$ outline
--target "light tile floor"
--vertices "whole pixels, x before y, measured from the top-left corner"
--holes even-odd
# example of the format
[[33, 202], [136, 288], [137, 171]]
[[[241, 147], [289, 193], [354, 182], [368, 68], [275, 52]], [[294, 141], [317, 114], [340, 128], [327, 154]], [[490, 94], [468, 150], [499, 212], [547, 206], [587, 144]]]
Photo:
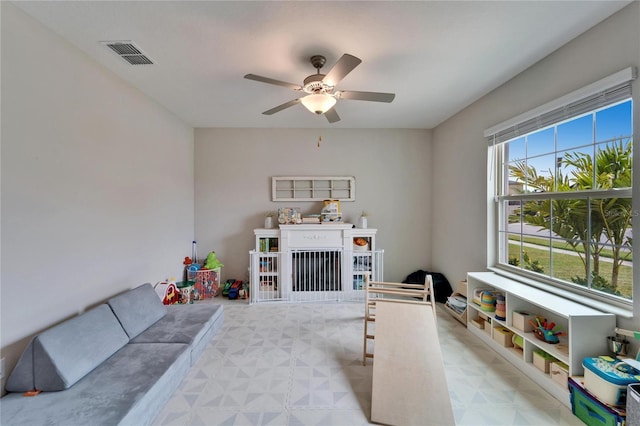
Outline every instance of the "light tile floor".
[[[244, 301], [232, 301], [215, 298], [214, 303], [225, 303], [225, 323], [183, 382], [181, 386], [155, 420], [154, 425], [369, 425], [371, 390], [371, 359], [366, 367], [361, 365], [363, 319], [364, 307], [358, 303], [278, 304], [247, 305]], [[454, 415], [457, 425], [582, 425], [568, 409], [471, 334], [438, 306], [438, 331]], [[425, 418], [425, 426], [431, 424]]]

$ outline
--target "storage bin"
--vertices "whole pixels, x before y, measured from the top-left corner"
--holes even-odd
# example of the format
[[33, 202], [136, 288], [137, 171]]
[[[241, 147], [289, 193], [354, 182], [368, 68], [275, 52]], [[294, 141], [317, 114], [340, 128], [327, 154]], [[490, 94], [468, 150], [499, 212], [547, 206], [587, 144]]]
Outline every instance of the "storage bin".
[[195, 272], [194, 299], [199, 300], [208, 299], [217, 296], [219, 288], [220, 268], [215, 269], [200, 269]]
[[[621, 426], [625, 424], [626, 418], [626, 411], [605, 405], [573, 378], [569, 378], [568, 382], [570, 393], [570, 400], [573, 414], [589, 426]], [[629, 422], [629, 426], [639, 424]]]
[[466, 296], [456, 292], [454, 292], [448, 297], [447, 301], [444, 306], [445, 308], [452, 316], [466, 327], [467, 325], [467, 309], [465, 304], [464, 310], [460, 313], [454, 309], [451, 300], [458, 301], [466, 300]]
[[474, 326], [480, 329], [484, 329], [485, 327], [485, 321], [480, 319], [474, 319], [470, 321]]
[[538, 349], [533, 351], [533, 362], [534, 366], [544, 373], [548, 374], [550, 370], [550, 363], [556, 360], [552, 356], [540, 349]]
[[467, 281], [465, 280], [461, 280], [463, 281], [459, 281], [457, 284], [456, 292], [466, 297], [467, 297]]
[[567, 383], [569, 368], [567, 365], [559, 361], [554, 361], [550, 363], [549, 372], [552, 380], [557, 383], [564, 388], [567, 388]]
[[512, 339], [513, 333], [509, 329], [502, 327], [496, 327], [493, 334], [493, 339], [503, 347], [513, 347]]
[[640, 382], [640, 372], [632, 367], [616, 359], [606, 356], [587, 358], [583, 359], [584, 375], [584, 383], [587, 390], [605, 404], [622, 407], [626, 406], [627, 386], [631, 384]]
[[487, 318], [484, 322], [484, 326], [483, 331], [489, 336], [491, 336], [492, 329], [492, 325], [491, 318]]
[[534, 314], [523, 311], [512, 311], [512, 323], [513, 327], [524, 332], [529, 332], [533, 331], [533, 326], [529, 322], [529, 320], [535, 320], [536, 315]]

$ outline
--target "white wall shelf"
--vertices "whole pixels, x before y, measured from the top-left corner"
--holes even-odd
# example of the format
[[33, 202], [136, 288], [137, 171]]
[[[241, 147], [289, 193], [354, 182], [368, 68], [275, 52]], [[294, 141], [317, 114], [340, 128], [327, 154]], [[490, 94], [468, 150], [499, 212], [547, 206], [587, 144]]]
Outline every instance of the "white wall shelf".
[[[607, 336], [613, 334], [616, 323], [615, 315], [602, 312], [491, 272], [472, 272], [467, 275], [467, 304], [468, 330], [475, 335], [568, 407], [570, 407], [569, 392], [566, 385], [561, 386], [533, 364], [534, 351], [542, 350], [569, 367], [569, 376], [581, 376], [585, 373], [582, 364], [584, 358], [608, 354]], [[558, 345], [544, 342], [535, 337], [533, 332], [525, 332], [514, 326], [513, 311], [525, 311], [556, 323], [568, 335], [560, 338]], [[474, 294], [481, 289], [497, 291], [505, 295], [506, 303], [506, 320], [496, 319], [495, 312], [485, 312], [474, 300]], [[495, 339], [498, 327], [504, 327], [514, 334], [522, 337], [523, 347], [521, 351], [511, 347], [501, 345]], [[485, 316], [489, 320], [483, 322], [485, 329], [478, 328], [473, 322]]]
[[321, 201], [326, 200], [355, 201], [355, 176], [275, 176], [272, 179], [272, 201]]

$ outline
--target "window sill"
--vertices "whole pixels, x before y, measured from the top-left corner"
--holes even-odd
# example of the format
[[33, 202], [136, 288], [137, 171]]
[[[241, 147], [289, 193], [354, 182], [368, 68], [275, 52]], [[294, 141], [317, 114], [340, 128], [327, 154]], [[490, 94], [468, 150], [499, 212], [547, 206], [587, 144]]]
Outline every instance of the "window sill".
[[614, 314], [617, 316], [630, 319], [633, 318], [633, 311], [632, 307], [627, 308], [597, 300], [556, 287], [534, 279], [515, 274], [498, 267], [488, 267], [487, 269], [500, 275], [557, 295], [566, 299], [571, 300], [604, 312]]

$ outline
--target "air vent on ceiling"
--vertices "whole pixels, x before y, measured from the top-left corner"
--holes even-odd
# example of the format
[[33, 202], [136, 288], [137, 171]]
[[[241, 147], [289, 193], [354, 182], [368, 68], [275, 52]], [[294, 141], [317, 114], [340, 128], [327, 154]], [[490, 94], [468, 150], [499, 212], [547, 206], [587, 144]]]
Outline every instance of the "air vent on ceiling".
[[103, 41], [101, 43], [108, 47], [123, 59], [132, 65], [144, 65], [153, 64], [154, 62], [136, 46], [130, 41]]

